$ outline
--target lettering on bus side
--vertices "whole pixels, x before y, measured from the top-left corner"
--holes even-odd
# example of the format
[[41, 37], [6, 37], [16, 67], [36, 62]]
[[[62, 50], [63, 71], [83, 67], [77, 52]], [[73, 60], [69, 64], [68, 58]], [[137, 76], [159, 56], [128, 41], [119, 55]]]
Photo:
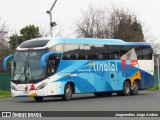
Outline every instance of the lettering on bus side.
[[103, 71], [101, 72], [106, 71], [118, 71], [117, 61], [116, 63], [116, 61], [111, 63], [112, 62], [108, 62], [104, 64], [105, 63], [102, 64], [97, 61], [95, 62], [94, 63], [94, 71], [98, 72], [99, 71]]

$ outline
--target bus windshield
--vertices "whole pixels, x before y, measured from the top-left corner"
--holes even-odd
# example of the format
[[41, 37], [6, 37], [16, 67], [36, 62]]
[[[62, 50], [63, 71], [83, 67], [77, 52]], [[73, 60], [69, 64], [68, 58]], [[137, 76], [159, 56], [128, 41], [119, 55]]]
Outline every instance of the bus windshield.
[[14, 59], [12, 63], [11, 78], [11, 80], [18, 81], [24, 81], [39, 80], [45, 78], [45, 68], [40, 67], [40, 63], [41, 57], [45, 52], [46, 54], [46, 50], [36, 50], [32, 51], [16, 51], [14, 55]]

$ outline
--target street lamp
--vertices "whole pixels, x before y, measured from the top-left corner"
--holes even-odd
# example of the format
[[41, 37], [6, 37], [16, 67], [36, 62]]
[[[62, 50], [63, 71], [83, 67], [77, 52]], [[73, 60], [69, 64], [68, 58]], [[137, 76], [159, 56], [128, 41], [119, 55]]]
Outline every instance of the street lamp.
[[51, 12], [57, 1], [58, 0], [55, 0], [49, 11], [46, 11], [47, 14], [49, 14], [50, 20], [50, 33], [52, 38], [52, 27], [56, 26], [57, 24], [54, 22], [52, 22], [52, 16]]

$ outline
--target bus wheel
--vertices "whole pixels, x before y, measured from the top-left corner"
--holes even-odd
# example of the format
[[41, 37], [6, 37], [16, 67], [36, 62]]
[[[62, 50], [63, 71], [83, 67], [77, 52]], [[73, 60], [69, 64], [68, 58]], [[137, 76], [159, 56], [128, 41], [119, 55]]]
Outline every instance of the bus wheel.
[[133, 88], [131, 91], [131, 95], [137, 95], [139, 90], [139, 83], [136, 81], [134, 81]]
[[122, 92], [124, 96], [126, 96], [130, 95], [131, 91], [131, 86], [129, 82], [130, 81], [125, 81], [123, 85], [123, 91]]
[[43, 99], [43, 97], [34, 97], [35, 101], [37, 102], [41, 102]]
[[130, 95], [131, 91], [131, 87], [129, 82], [127, 81], [125, 81], [123, 85], [123, 90], [118, 92], [117, 93], [118, 96], [126, 96]]
[[68, 101], [72, 99], [72, 95], [73, 91], [72, 90], [72, 86], [70, 84], [66, 84], [64, 90], [64, 94], [62, 98], [63, 100]]

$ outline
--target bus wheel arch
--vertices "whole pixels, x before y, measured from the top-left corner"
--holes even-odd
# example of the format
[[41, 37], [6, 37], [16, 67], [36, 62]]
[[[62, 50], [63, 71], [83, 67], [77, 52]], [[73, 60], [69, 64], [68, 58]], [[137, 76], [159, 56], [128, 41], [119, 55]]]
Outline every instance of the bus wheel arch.
[[62, 97], [63, 100], [68, 101], [72, 99], [72, 94], [75, 93], [75, 87], [73, 82], [68, 82], [65, 84], [64, 91], [64, 95]]
[[75, 93], [75, 86], [74, 82], [69, 82], [66, 84], [70, 84], [71, 85], [73, 94]]
[[39, 96], [35, 97], [34, 98], [36, 102], [41, 102], [43, 99], [43, 97]]
[[123, 87], [122, 91], [117, 92], [117, 95], [122, 96], [129, 96], [131, 93], [131, 83], [130, 79], [126, 79], [123, 83]]
[[130, 95], [131, 91], [131, 83], [130, 79], [126, 79], [123, 84], [123, 91], [122, 91], [124, 96], [126, 96]]
[[135, 79], [133, 83], [133, 85], [131, 91], [131, 95], [137, 95], [140, 88], [140, 80], [139, 79]]

